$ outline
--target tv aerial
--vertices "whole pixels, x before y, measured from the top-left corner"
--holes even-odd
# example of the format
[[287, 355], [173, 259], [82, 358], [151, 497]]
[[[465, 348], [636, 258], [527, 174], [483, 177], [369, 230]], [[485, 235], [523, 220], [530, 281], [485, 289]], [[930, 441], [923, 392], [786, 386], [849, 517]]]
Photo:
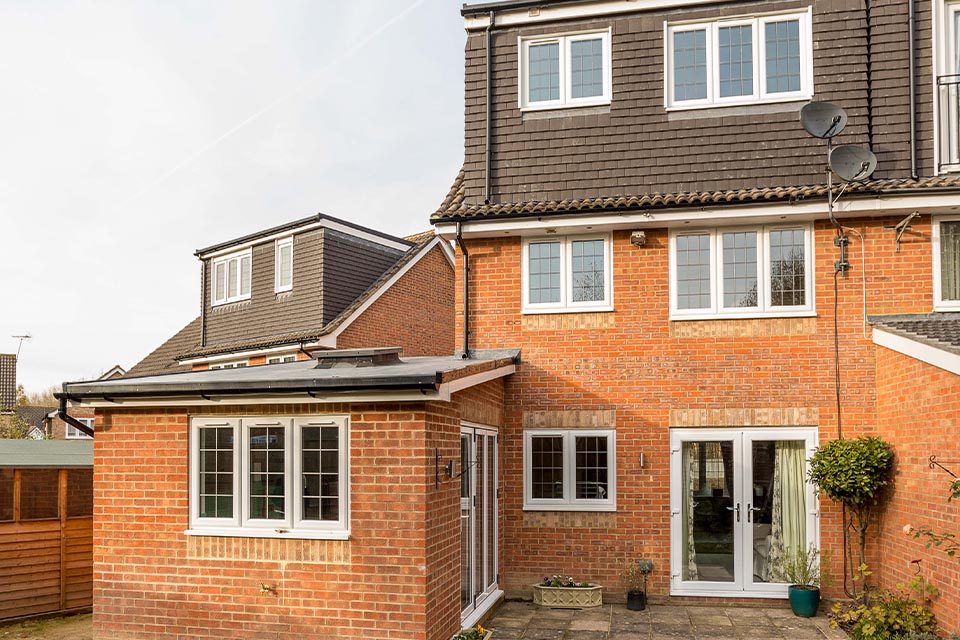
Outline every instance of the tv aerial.
[[[814, 137], [826, 140], [827, 144], [828, 214], [831, 222], [838, 231], [834, 243], [840, 250], [840, 258], [835, 264], [835, 271], [844, 274], [851, 268], [846, 258], [846, 248], [849, 241], [834, 214], [834, 205], [841, 195], [847, 184], [869, 178], [877, 167], [877, 158], [869, 149], [853, 145], [833, 145], [832, 138], [842, 132], [846, 125], [848, 118], [846, 113], [841, 107], [825, 102], [810, 102], [800, 110], [800, 121], [805, 130]], [[835, 199], [833, 194], [833, 173], [846, 183]]]
[[13, 338], [19, 340], [19, 342], [16, 356], [18, 360], [19, 358], [20, 351], [24, 341], [28, 341], [33, 337], [28, 333], [23, 333], [25, 334], [10, 336]]

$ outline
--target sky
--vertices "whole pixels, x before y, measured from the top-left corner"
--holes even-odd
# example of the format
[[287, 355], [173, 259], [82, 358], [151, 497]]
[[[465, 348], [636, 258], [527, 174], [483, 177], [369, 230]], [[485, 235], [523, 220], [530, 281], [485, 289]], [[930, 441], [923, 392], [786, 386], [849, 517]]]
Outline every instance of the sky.
[[[429, 229], [429, 215], [438, 207], [459, 169], [463, 155], [463, 25], [456, 0], [197, 0], [27, 1], [0, 2], [0, 215], [0, 353], [19, 353], [17, 380], [33, 393], [67, 381], [93, 379], [116, 364], [129, 368], [199, 314], [199, 265], [194, 250], [321, 212], [400, 236]], [[14, 336], [31, 335], [21, 344]]]

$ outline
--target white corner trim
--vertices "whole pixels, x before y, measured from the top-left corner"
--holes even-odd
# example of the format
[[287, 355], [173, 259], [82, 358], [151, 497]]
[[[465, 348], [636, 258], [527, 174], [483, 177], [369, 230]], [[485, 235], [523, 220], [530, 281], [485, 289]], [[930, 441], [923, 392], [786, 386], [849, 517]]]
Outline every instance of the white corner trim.
[[387, 292], [395, 284], [438, 244], [442, 245], [443, 241], [438, 235], [422, 248], [419, 253], [385, 283], [359, 307], [352, 313], [332, 332], [324, 337], [333, 341], [333, 348], [336, 348], [336, 339], [342, 333], [359, 317]]
[[960, 355], [956, 354], [907, 338], [888, 332], [880, 328], [873, 327], [873, 343], [956, 374], [960, 376]]

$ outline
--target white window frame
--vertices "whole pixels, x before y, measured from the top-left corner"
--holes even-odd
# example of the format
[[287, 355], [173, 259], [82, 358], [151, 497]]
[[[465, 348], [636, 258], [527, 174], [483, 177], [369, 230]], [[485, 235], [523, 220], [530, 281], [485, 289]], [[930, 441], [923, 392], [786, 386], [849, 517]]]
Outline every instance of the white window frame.
[[941, 241], [941, 228], [940, 226], [942, 222], [960, 222], [960, 215], [947, 215], [943, 216], [934, 216], [932, 224], [933, 281], [934, 295], [934, 311], [943, 312], [941, 311], [953, 312], [960, 311], [960, 300], [944, 300], [942, 297], [942, 272], [943, 266], [941, 260], [941, 253], [940, 249]]
[[[72, 425], [66, 423], [65, 438], [68, 439], [73, 439], [88, 440], [93, 438]], [[89, 427], [90, 429], [94, 429], [94, 418], [74, 418], [78, 421]]]
[[[251, 249], [242, 251], [216, 258], [211, 263], [211, 305], [216, 306], [249, 299], [252, 293], [252, 274], [253, 270]], [[237, 295], [229, 296], [229, 266], [231, 262], [235, 262], [238, 276], [237, 287]], [[223, 298], [217, 298], [217, 270], [220, 265], [224, 266], [224, 274], [225, 282]], [[244, 274], [242, 266], [245, 258], [250, 266], [247, 278], [251, 281], [247, 283], [247, 292], [243, 294], [244, 284]]]
[[[728, 318], [789, 317], [815, 316], [813, 227], [811, 223], [729, 227], [672, 230], [669, 239], [669, 264], [670, 320], [686, 320]], [[724, 233], [757, 232], [758, 289], [763, 294], [758, 296], [758, 307], [726, 308], [722, 306], [723, 294], [723, 268], [722, 237]], [[804, 233], [805, 267], [804, 271], [805, 305], [777, 306], [772, 305], [770, 252], [770, 231], [802, 229]], [[696, 309], [680, 309], [678, 302], [677, 261], [677, 237], [692, 235], [710, 235], [710, 306]]]
[[[665, 107], [668, 111], [744, 105], [763, 103], [790, 102], [811, 99], [814, 93], [812, 30], [812, 6], [803, 11], [726, 19], [709, 22], [664, 24], [664, 95]], [[799, 20], [800, 54], [800, 90], [795, 92], [768, 93], [766, 89], [766, 78], [764, 25], [771, 22], [781, 22], [789, 20]], [[719, 97], [719, 28], [738, 26], [752, 25], [753, 67], [753, 94], [723, 98]], [[674, 33], [700, 31], [706, 31], [707, 96], [703, 99], [677, 101], [674, 97], [673, 69]]]
[[[550, 313], [570, 313], [608, 311], [613, 311], [613, 277], [612, 236], [608, 234], [592, 234], [590, 235], [526, 237], [522, 242], [522, 314]], [[604, 299], [597, 301], [572, 302], [572, 248], [574, 241], [604, 240]], [[541, 303], [530, 303], [529, 286], [529, 245], [547, 242], [560, 242], [560, 271], [561, 277], [559, 302]]]
[[[616, 429], [595, 430], [591, 429], [531, 429], [524, 431], [523, 452], [524, 469], [523, 474], [523, 509], [527, 511], [592, 511], [603, 512], [616, 511]], [[603, 499], [579, 499], [575, 498], [576, 463], [575, 437], [606, 437], [608, 445], [608, 496]], [[563, 469], [564, 499], [533, 499], [532, 494], [532, 441], [533, 437], [563, 437]]]
[[[346, 540], [350, 537], [349, 518], [350, 475], [349, 462], [349, 415], [319, 415], [315, 416], [202, 417], [191, 418], [189, 430], [189, 528], [185, 534], [243, 537]], [[304, 521], [302, 510], [302, 428], [312, 426], [336, 426], [339, 431], [338, 467], [339, 471], [339, 519], [335, 521]], [[251, 519], [249, 507], [250, 481], [250, 458], [249, 437], [250, 428], [265, 427], [283, 427], [285, 436], [285, 464], [284, 519]], [[199, 430], [205, 427], [230, 427], [233, 431], [234, 444], [233, 457], [233, 518], [201, 518], [199, 514], [200, 506], [200, 481]]]
[[[518, 75], [518, 101], [521, 111], [534, 111], [551, 109], [609, 105], [612, 100], [611, 28], [607, 29], [545, 36], [518, 37], [519, 66]], [[603, 91], [601, 95], [572, 99], [571, 51], [571, 43], [580, 40], [602, 39], [602, 60]], [[559, 99], [550, 101], [529, 101], [529, 47], [549, 43], [557, 43], [559, 47], [559, 72], [560, 78]]]
[[[275, 292], [279, 293], [293, 290], [293, 267], [294, 263], [293, 248], [293, 236], [275, 240]], [[285, 285], [281, 283], [281, 252], [284, 247], [289, 247], [290, 273], [290, 282]]]
[[298, 359], [296, 354], [282, 354], [284, 355], [279, 355], [267, 357], [266, 364], [276, 364], [294, 362]]
[[209, 370], [234, 369], [235, 368], [244, 368], [249, 366], [249, 360], [238, 360], [236, 361], [231, 361], [215, 363], [211, 363], [208, 367]]

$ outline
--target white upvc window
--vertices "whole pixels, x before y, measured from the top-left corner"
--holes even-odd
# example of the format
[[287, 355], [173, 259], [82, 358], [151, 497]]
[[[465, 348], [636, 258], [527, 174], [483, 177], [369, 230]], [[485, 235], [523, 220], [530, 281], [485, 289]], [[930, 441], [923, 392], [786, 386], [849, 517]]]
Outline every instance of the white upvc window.
[[209, 370], [231, 369], [238, 368], [244, 368], [250, 365], [248, 360], [238, 360], [240, 361], [235, 361], [215, 363], [209, 364]]
[[298, 359], [296, 354], [285, 354], [283, 355], [271, 356], [266, 359], [266, 364], [273, 364], [294, 362]]
[[276, 240], [275, 249], [275, 291], [278, 293], [292, 290], [293, 286], [293, 237]]
[[[86, 434], [79, 429], [67, 423], [65, 434], [66, 439], [91, 439], [92, 437]], [[75, 419], [91, 429], [94, 429], [94, 418], [77, 418]]]
[[212, 304], [216, 305], [249, 299], [251, 295], [251, 270], [252, 254], [249, 249], [244, 251], [214, 259], [213, 263]]
[[610, 29], [600, 31], [549, 36], [521, 37], [518, 41], [520, 66], [519, 73], [519, 105], [522, 110], [532, 110], [603, 105], [611, 103], [612, 91]]
[[811, 12], [810, 7], [804, 12], [747, 17], [689, 24], [665, 24], [665, 106], [669, 109], [683, 109], [771, 102], [806, 100], [813, 96], [813, 70]]
[[960, 311], [960, 216], [943, 216], [934, 218], [932, 234], [934, 299], [934, 310], [939, 311]]
[[190, 420], [190, 535], [347, 539], [349, 532], [349, 420], [346, 416], [270, 417], [198, 417]]
[[539, 429], [524, 431], [524, 509], [554, 511], [616, 511], [616, 447], [614, 430], [560, 429]]
[[524, 313], [539, 313], [605, 311], [612, 311], [612, 242], [610, 234], [582, 236], [551, 236], [524, 240], [522, 244], [522, 305]]
[[812, 226], [807, 224], [690, 230], [670, 233], [670, 303], [671, 319], [703, 319], [723, 317], [808, 316], [814, 313]]

